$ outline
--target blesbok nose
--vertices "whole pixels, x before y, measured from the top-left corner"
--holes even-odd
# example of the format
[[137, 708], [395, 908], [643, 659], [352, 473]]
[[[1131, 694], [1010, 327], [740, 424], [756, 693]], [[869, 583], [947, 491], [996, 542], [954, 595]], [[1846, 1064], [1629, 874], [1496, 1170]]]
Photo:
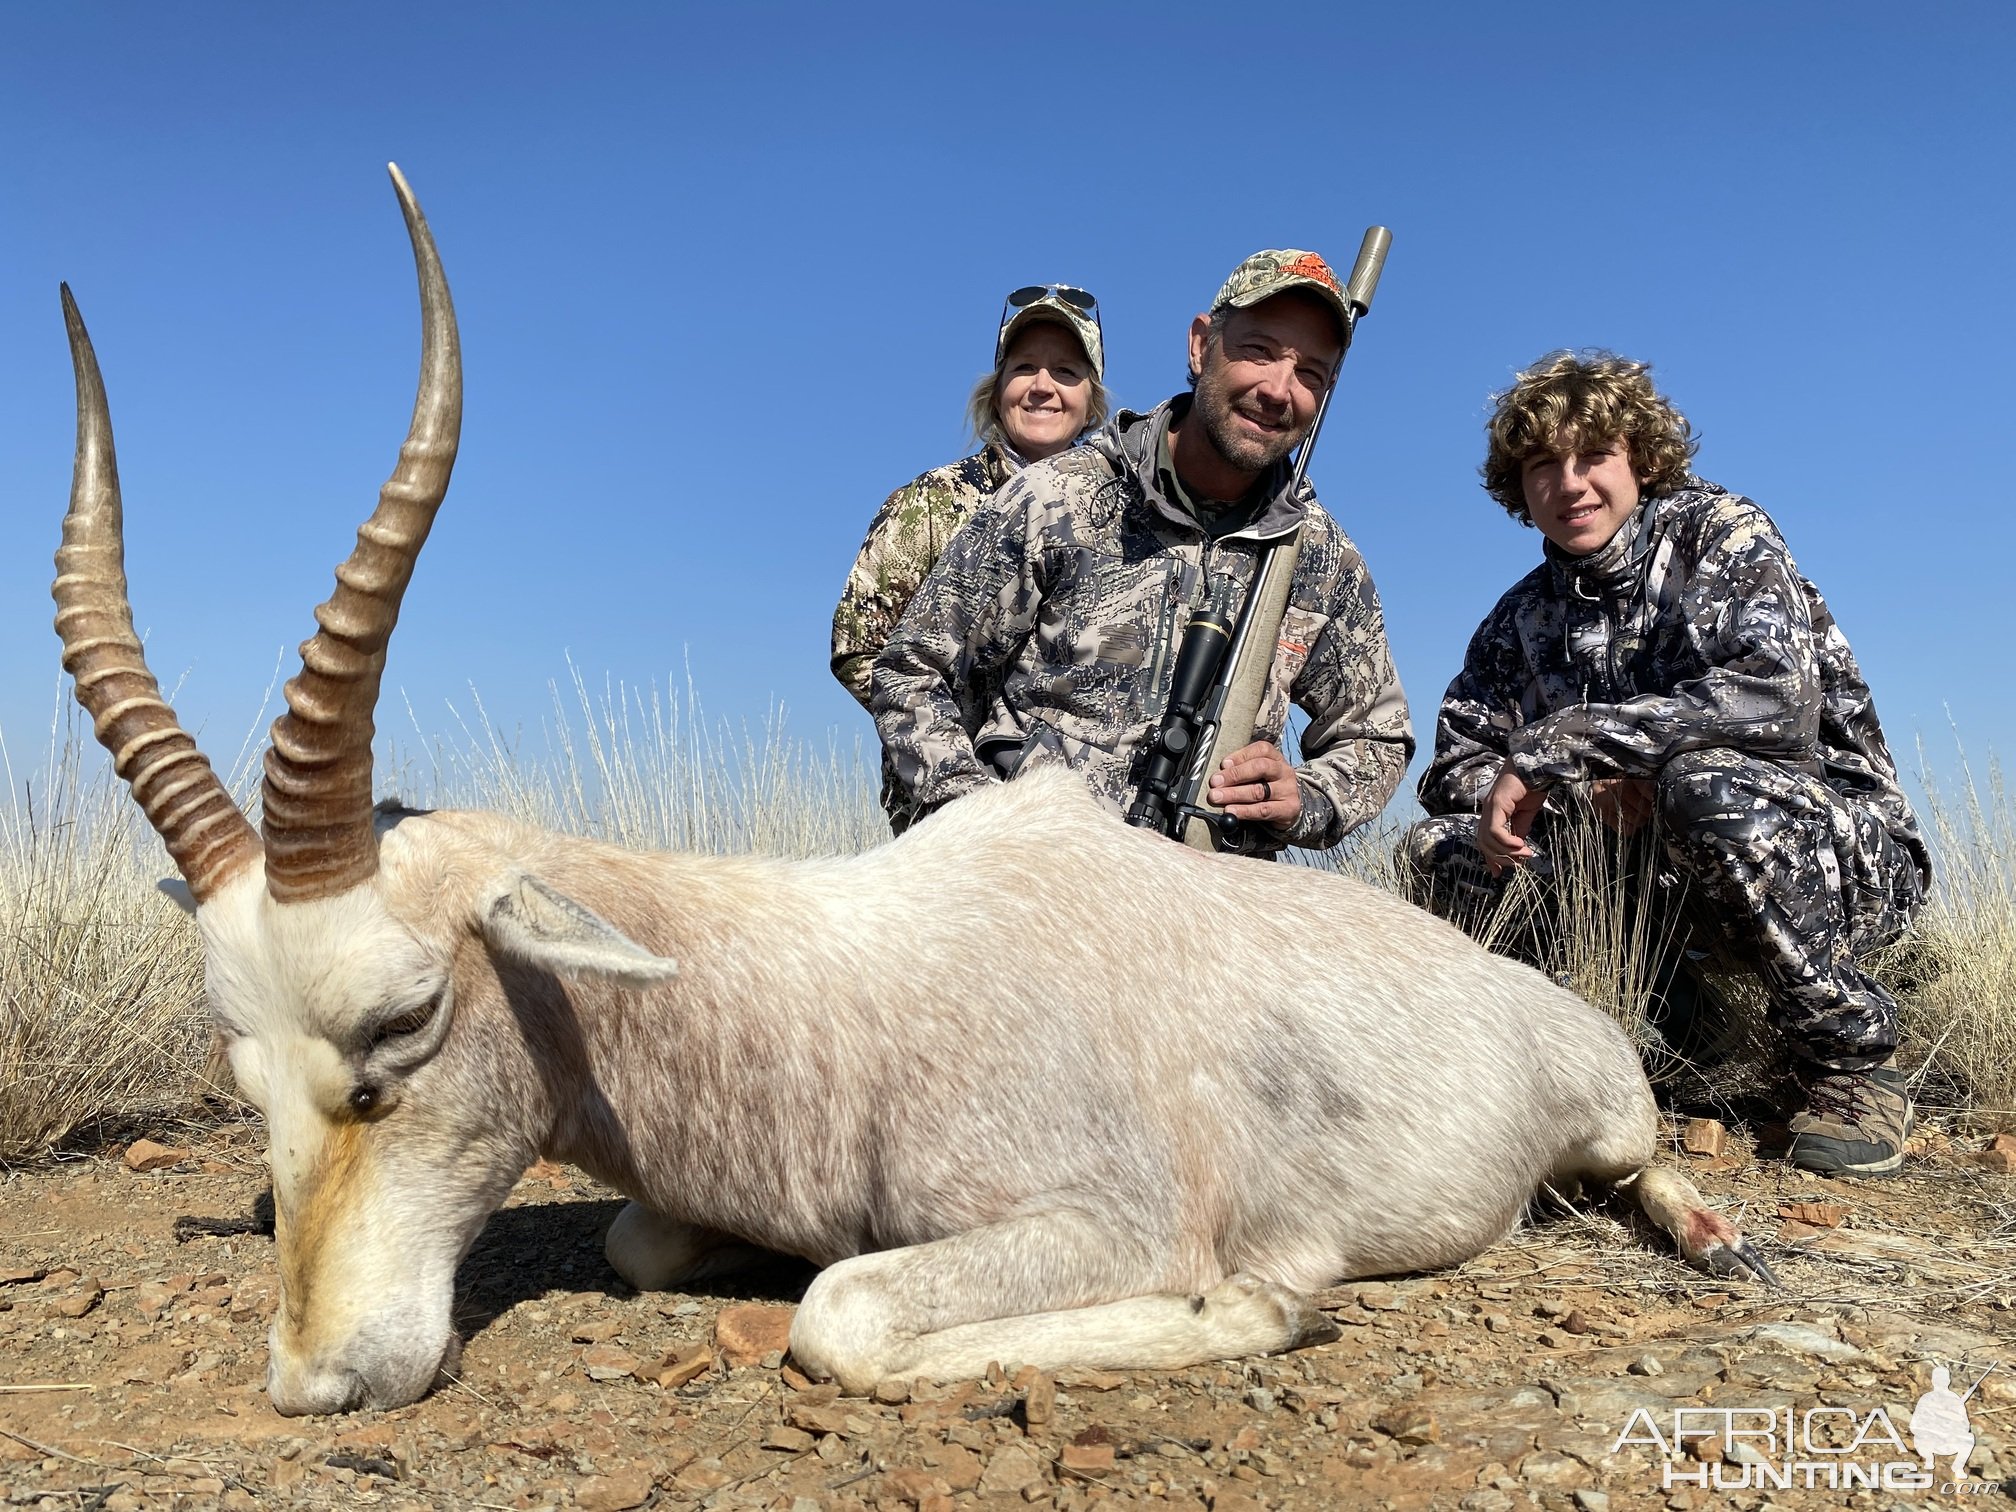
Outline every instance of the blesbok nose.
[[287, 1349], [277, 1324], [269, 1337], [268, 1395], [276, 1411], [285, 1416], [345, 1413], [362, 1409], [386, 1410], [416, 1402], [459, 1365], [461, 1337], [451, 1330], [444, 1343], [418, 1342], [396, 1330], [384, 1338], [361, 1332], [332, 1354], [305, 1358]]

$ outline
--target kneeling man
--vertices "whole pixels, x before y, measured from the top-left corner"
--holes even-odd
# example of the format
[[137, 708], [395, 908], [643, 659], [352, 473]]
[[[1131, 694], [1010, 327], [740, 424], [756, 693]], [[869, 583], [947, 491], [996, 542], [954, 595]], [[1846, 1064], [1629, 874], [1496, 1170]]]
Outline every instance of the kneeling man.
[[1929, 859], [1854, 656], [1817, 590], [1800, 574], [1777, 528], [1756, 504], [1692, 475], [1695, 440], [1686, 419], [1652, 386], [1647, 365], [1596, 351], [1546, 356], [1496, 400], [1483, 485], [1514, 518], [1544, 536], [1544, 562], [1510, 589], [1477, 630], [1439, 711], [1434, 757], [1418, 791], [1431, 818], [1408, 832], [1402, 859], [1433, 908], [1458, 917], [1522, 865], [1546, 866], [1549, 828], [1572, 798], [1621, 833], [1650, 836], [1694, 896], [1688, 918], [1713, 921], [1725, 949], [1762, 979], [1773, 1025], [1785, 1036], [1806, 1101], [1790, 1122], [1789, 1160], [1818, 1172], [1874, 1175], [1897, 1169], [1914, 1116], [1896, 1060], [1897, 1004], [1856, 958], [1903, 932], [1930, 881]]

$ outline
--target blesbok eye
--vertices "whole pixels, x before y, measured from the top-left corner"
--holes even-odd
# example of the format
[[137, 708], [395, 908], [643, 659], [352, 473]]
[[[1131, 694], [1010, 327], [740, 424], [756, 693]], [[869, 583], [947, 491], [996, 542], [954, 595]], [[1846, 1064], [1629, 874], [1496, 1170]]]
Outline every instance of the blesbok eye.
[[440, 1006], [439, 999], [435, 998], [378, 1025], [373, 1035], [373, 1045], [382, 1044], [389, 1040], [413, 1035], [426, 1028], [432, 1021]]
[[348, 1101], [353, 1111], [360, 1115], [368, 1115], [376, 1106], [379, 1097], [376, 1089], [368, 1085], [360, 1085], [351, 1092]]

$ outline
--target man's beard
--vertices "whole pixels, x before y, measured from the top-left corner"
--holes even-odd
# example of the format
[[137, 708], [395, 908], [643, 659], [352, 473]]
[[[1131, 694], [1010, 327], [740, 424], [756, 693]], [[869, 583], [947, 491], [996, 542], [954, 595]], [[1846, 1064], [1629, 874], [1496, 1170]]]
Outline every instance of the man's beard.
[[1226, 462], [1240, 471], [1257, 474], [1283, 459], [1302, 438], [1303, 429], [1294, 427], [1269, 439], [1256, 438], [1242, 429], [1233, 407], [1224, 390], [1222, 364], [1208, 362], [1196, 385], [1194, 408], [1215, 451]]

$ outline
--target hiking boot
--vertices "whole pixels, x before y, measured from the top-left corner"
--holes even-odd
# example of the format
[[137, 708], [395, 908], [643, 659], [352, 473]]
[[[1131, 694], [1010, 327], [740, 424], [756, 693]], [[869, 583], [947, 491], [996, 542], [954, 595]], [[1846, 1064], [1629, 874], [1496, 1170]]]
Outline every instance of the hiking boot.
[[1903, 1162], [1905, 1144], [1915, 1124], [1915, 1114], [1903, 1073], [1896, 1067], [1894, 1056], [1880, 1065], [1860, 1071], [1843, 1071], [1803, 1065], [1797, 1073], [1807, 1095], [1806, 1107], [1789, 1121], [1786, 1158], [1794, 1165], [1826, 1175], [1884, 1175], [1896, 1172]]

